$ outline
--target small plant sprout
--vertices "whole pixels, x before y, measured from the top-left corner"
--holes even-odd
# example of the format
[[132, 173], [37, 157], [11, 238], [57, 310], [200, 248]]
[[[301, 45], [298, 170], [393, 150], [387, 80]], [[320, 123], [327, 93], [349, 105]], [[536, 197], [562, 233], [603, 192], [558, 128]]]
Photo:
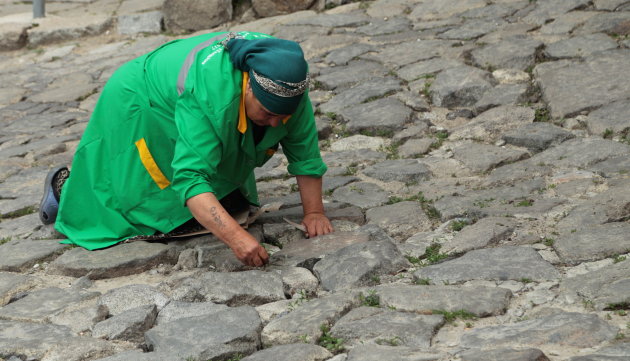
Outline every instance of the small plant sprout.
[[344, 348], [343, 344], [344, 340], [340, 338], [333, 337], [330, 333], [330, 326], [327, 324], [322, 324], [320, 327], [322, 334], [317, 343], [321, 346], [334, 353], [341, 352]]
[[444, 316], [445, 322], [449, 323], [453, 323], [456, 319], [469, 320], [475, 320], [478, 318], [474, 314], [465, 310], [450, 311], [442, 310], [432, 310], [432, 314], [439, 314]]
[[380, 298], [378, 294], [377, 295], [376, 290], [369, 290], [367, 296], [366, 296], [362, 293], [359, 294], [359, 299], [361, 303], [362, 306], [375, 307], [380, 307]]

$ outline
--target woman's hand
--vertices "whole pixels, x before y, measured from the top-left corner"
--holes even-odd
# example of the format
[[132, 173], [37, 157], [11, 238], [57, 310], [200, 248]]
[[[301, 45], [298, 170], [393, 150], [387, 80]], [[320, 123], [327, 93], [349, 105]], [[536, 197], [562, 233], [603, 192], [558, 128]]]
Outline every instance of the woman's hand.
[[306, 235], [308, 238], [326, 234], [330, 233], [334, 231], [333, 227], [329, 219], [322, 213], [310, 213], [305, 215], [302, 224], [306, 229]]
[[252, 236], [233, 241], [229, 244], [230, 247], [239, 261], [246, 265], [256, 267], [260, 267], [267, 263], [269, 259], [269, 255], [266, 251]]

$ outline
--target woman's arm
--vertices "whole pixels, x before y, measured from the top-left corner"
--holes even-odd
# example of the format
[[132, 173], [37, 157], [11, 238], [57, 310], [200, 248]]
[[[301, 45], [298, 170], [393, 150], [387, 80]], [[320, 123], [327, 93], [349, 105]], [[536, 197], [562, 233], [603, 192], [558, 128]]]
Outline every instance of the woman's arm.
[[303, 207], [304, 217], [302, 224], [306, 227], [307, 237], [312, 237], [330, 233], [334, 231], [332, 224], [325, 214], [322, 199], [322, 178], [302, 175], [297, 175], [296, 178], [298, 184]]
[[260, 267], [268, 262], [269, 256], [263, 247], [257, 242], [255, 238], [241, 227], [222, 206], [213, 193], [202, 193], [187, 199], [186, 204], [197, 221], [211, 232], [232, 249], [237, 258], [246, 265]]

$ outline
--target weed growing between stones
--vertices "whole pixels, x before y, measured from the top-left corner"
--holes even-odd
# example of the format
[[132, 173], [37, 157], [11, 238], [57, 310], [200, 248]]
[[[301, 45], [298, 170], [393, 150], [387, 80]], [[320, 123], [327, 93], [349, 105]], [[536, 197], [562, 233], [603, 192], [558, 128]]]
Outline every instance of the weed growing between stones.
[[519, 281], [526, 284], [528, 283], [532, 283], [533, 281], [532, 279], [528, 278], [524, 278], [526, 277], [522, 278]]
[[428, 264], [434, 264], [439, 262], [440, 261], [449, 257], [447, 254], [439, 252], [442, 246], [441, 244], [437, 243], [433, 243], [426, 249], [425, 253], [424, 258]]
[[361, 303], [362, 306], [375, 307], [380, 307], [380, 297], [376, 292], [376, 290], [368, 290], [368, 295], [366, 296], [361, 292], [359, 295], [359, 299]]
[[11, 237], [9, 236], [10, 237], [6, 237], [0, 238], [0, 245], [7, 243], [7, 242], [11, 241]]
[[623, 261], [627, 259], [626, 258], [625, 256], [618, 255], [614, 257], [613, 260], [614, 263], [618, 263]]
[[399, 159], [400, 157], [398, 153], [398, 148], [400, 147], [401, 143], [402, 142], [395, 142], [397, 141], [390, 143], [390, 145], [386, 146], [382, 146], [377, 149], [381, 152], [386, 153], [386, 159]]
[[402, 340], [399, 337], [395, 336], [395, 337], [388, 339], [377, 339], [375, 342], [380, 345], [393, 346], [398, 346], [400, 345]]
[[431, 280], [427, 278], [417, 278], [414, 280], [414, 284], [419, 285], [430, 285]]
[[515, 208], [516, 207], [528, 207], [532, 206], [534, 202], [533, 200], [525, 199], [524, 200], [520, 200], [519, 202], [513, 204]]
[[356, 175], [356, 174], [358, 170], [358, 163], [354, 162], [352, 163], [346, 167], [346, 172], [342, 175], [347, 176], [351, 176]]
[[35, 213], [37, 210], [35, 206], [29, 206], [22, 208], [5, 214], [0, 216], [0, 219], [18, 218], [29, 214]]
[[306, 290], [302, 289], [300, 289], [297, 294], [293, 301], [289, 303], [288, 308], [289, 312], [294, 310], [305, 302], [309, 301], [309, 298], [306, 292]]
[[585, 309], [590, 310], [594, 310], [594, 303], [593, 301], [588, 299], [583, 299], [585, 300], [582, 300], [583, 305]]
[[445, 322], [449, 323], [453, 323], [456, 319], [469, 320], [475, 320], [478, 318], [474, 314], [462, 309], [463, 310], [452, 311], [452, 312], [444, 310], [431, 310], [432, 314], [440, 314], [444, 316]]
[[243, 359], [245, 357], [241, 354], [239, 353], [234, 356], [233, 356], [226, 361], [239, 361]]
[[615, 303], [607, 304], [607, 306], [603, 309], [606, 310], [618, 311], [621, 310], [630, 310], [630, 302], [623, 302], [619, 303]]
[[330, 326], [326, 324], [322, 324], [320, 327], [322, 334], [320, 338], [318, 339], [317, 344], [325, 348], [331, 352], [336, 354], [344, 350], [344, 339], [340, 338], [333, 337], [330, 333]]
[[612, 129], [607, 128], [602, 134], [602, 137], [605, 139], [612, 139], [614, 133]]
[[553, 246], [555, 240], [552, 238], [545, 237], [543, 240], [543, 244], [549, 247]]
[[468, 225], [470, 223], [466, 220], [462, 220], [460, 221], [456, 220], [452, 222], [450, 226], [451, 230], [455, 231], [456, 232], [461, 231], [464, 227]]
[[548, 108], [539, 108], [535, 110], [535, 117], [534, 122], [548, 122], [551, 118], [550, 112]]

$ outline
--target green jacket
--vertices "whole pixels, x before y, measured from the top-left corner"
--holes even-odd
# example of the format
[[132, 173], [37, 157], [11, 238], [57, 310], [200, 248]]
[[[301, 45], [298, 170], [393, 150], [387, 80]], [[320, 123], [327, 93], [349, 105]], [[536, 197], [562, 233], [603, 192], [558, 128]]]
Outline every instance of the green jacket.
[[[170, 42], [147, 54], [128, 62], [115, 72], [105, 86], [75, 154], [70, 177], [64, 186], [55, 228], [68, 237], [68, 242], [90, 249], [107, 247], [130, 237], [171, 231], [193, 217], [185, 205], [186, 200], [201, 193], [212, 192], [219, 200], [237, 188], [252, 204], [259, 204], [253, 169], [264, 164], [272, 155], [279, 142], [289, 162], [288, 170], [290, 174], [320, 177], [327, 171], [318, 150], [317, 133], [310, 101], [306, 93], [296, 112], [284, 123], [275, 128], [268, 127], [258, 146], [254, 144], [251, 122], [244, 118], [239, 122], [244, 74], [232, 66], [227, 52], [216, 38], [224, 34], [214, 33]], [[265, 34], [243, 32], [244, 38], [269, 37]]]

